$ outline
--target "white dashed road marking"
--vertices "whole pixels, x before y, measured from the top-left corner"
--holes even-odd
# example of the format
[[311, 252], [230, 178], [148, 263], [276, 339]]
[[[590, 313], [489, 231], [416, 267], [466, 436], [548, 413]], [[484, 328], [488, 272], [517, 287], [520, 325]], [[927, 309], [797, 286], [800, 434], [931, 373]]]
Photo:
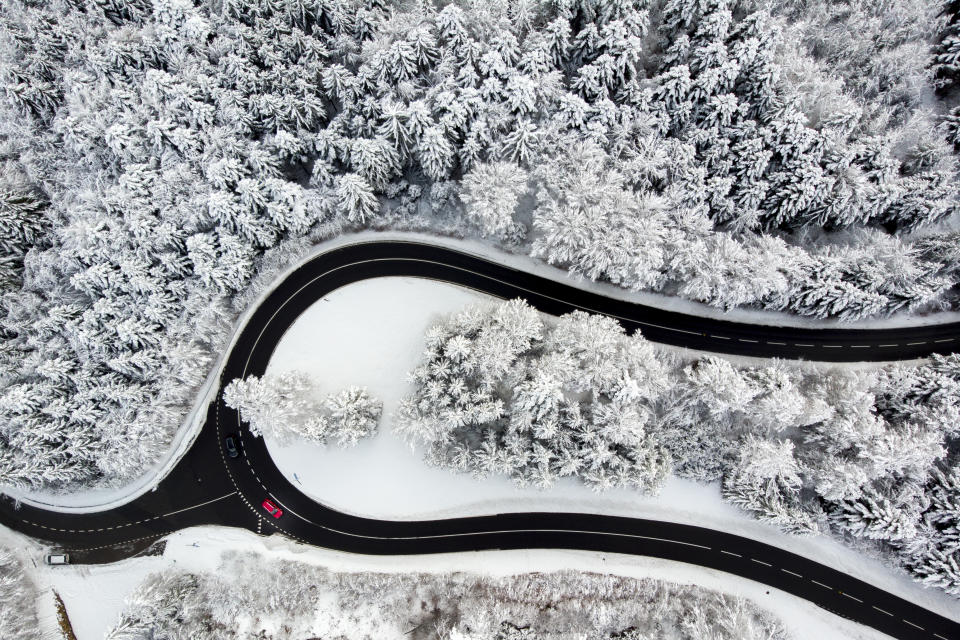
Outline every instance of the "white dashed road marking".
[[174, 511], [133, 522], [107, 527], [92, 529], [67, 529], [50, 527], [27, 520], [22, 521], [35, 526], [44, 529], [70, 533], [89, 533], [109, 531], [145, 523], [164, 518], [207, 505], [224, 499], [237, 494], [239, 492], [235, 491], [199, 504], [187, 507]]
[[[549, 296], [503, 280], [468, 269], [431, 260], [401, 257], [392, 258], [378, 258], [356, 261], [349, 264], [339, 266], [319, 275], [300, 289], [306, 288], [315, 281], [336, 271], [366, 263], [396, 260], [437, 264], [477, 276], [486, 280], [506, 285], [515, 290], [534, 294], [540, 297], [560, 302], [590, 312], [604, 315], [643, 326], [652, 327], [668, 331], [731, 341], [729, 337], [682, 329], [675, 327], [661, 325], [632, 318], [625, 317], [610, 313], [605, 314], [595, 309], [574, 303], [566, 299]], [[875, 345], [831, 345], [823, 344], [821, 348], [868, 348]], [[803, 343], [792, 343], [792, 346], [811, 348], [818, 345]], [[757, 343], [760, 341], [742, 338], [737, 338], [738, 342]], [[782, 343], [771, 341], [764, 341], [768, 344], [786, 346], [791, 343]], [[945, 342], [955, 340], [955, 337], [936, 341]], [[923, 342], [908, 343], [911, 345], [927, 344]], [[877, 346], [889, 347], [898, 345], [889, 344]], [[300, 291], [292, 293], [291, 298], [295, 297]]]

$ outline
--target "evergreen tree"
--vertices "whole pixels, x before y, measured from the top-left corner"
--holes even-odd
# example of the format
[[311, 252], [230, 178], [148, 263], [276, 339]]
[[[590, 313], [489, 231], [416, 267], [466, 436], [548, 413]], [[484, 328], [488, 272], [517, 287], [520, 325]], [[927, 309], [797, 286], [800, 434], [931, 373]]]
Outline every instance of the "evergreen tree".
[[521, 231], [514, 217], [519, 202], [526, 190], [528, 173], [513, 163], [496, 162], [479, 164], [463, 177], [460, 198], [464, 202], [466, 217], [479, 227], [483, 236], [510, 237], [520, 235]]

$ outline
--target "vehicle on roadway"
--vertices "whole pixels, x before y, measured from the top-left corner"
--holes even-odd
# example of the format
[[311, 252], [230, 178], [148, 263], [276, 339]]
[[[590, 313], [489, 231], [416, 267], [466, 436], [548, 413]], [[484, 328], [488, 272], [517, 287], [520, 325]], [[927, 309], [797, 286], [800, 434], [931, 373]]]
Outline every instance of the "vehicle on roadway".
[[69, 555], [65, 553], [50, 553], [45, 555], [44, 560], [45, 564], [50, 565], [65, 565], [69, 564]]
[[262, 503], [263, 508], [273, 517], [276, 519], [282, 517], [283, 511], [278, 507], [269, 499], [265, 499]]
[[237, 446], [237, 442], [234, 435], [230, 435], [225, 438], [225, 445], [227, 453], [230, 458], [237, 458], [239, 455], [239, 451]]

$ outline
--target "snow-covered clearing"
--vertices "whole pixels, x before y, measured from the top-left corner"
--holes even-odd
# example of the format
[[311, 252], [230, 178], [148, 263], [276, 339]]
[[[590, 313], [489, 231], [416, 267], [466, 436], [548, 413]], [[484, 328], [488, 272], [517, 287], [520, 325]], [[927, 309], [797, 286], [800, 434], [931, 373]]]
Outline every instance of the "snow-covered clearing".
[[957, 602], [942, 592], [924, 589], [909, 578], [826, 537], [799, 538], [785, 535], [748, 517], [721, 499], [718, 487], [671, 478], [658, 497], [647, 497], [625, 489], [598, 495], [570, 478], [547, 491], [515, 487], [509, 479], [494, 476], [481, 481], [423, 464], [420, 451], [414, 451], [391, 433], [390, 416], [400, 398], [412, 389], [405, 377], [422, 353], [424, 330], [441, 315], [489, 297], [452, 285], [413, 278], [381, 278], [348, 285], [326, 296], [303, 313], [279, 342], [267, 372], [303, 370], [316, 378], [324, 394], [348, 385], [363, 385], [385, 403], [380, 435], [345, 450], [300, 444], [281, 447], [267, 441], [272, 457], [290, 481], [318, 501], [346, 512], [388, 519], [420, 519], [534, 510], [590, 512], [650, 518], [704, 526], [734, 533], [779, 546], [844, 571], [956, 620]]
[[41, 590], [44, 610], [51, 610], [41, 620], [41, 638], [60, 639], [52, 609], [52, 588], [62, 597], [78, 640], [100, 640], [117, 619], [125, 599], [148, 574], [173, 567], [194, 572], [218, 570], [221, 552], [231, 550], [255, 552], [271, 558], [308, 563], [343, 572], [471, 572], [494, 576], [505, 576], [527, 572], [569, 569], [693, 584], [751, 600], [781, 619], [798, 639], [814, 637], [824, 640], [883, 640], [888, 636], [829, 613], [804, 600], [754, 582], [720, 572], [675, 562], [613, 554], [541, 550], [484, 552], [427, 556], [372, 557], [335, 552], [301, 545], [276, 536], [264, 538], [242, 530], [216, 527], [197, 527], [169, 535], [163, 556], [133, 558], [109, 565], [49, 567], [40, 564], [42, 547], [4, 528], [0, 528], [0, 544], [14, 548], [32, 568], [31, 559], [38, 567], [31, 572]]

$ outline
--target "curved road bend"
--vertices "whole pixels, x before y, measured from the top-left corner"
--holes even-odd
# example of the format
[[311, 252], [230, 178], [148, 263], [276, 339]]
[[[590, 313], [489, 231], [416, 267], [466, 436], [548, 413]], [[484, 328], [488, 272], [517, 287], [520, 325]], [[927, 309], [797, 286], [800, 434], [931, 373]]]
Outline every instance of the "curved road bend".
[[[261, 439], [242, 437], [241, 458], [228, 459], [221, 442], [226, 433], [243, 433], [237, 413], [224, 406], [219, 396], [209, 409], [206, 424], [189, 452], [157, 489], [118, 509], [92, 514], [63, 514], [27, 506], [17, 509], [10, 500], [0, 501], [0, 522], [31, 536], [57, 543], [82, 562], [105, 562], [132, 555], [163, 535], [182, 528], [204, 524], [236, 526], [263, 533], [279, 531], [301, 542], [350, 552], [373, 554], [419, 554], [492, 549], [547, 548], [575, 549], [644, 555], [690, 563], [742, 576], [802, 597], [828, 610], [898, 638], [960, 640], [960, 624], [815, 561], [760, 542], [719, 531], [674, 523], [620, 517], [557, 513], [516, 513], [433, 521], [378, 521], [341, 513], [314, 502], [289, 483], [273, 462]], [[223, 379], [262, 374], [279, 339], [300, 313], [323, 295], [349, 283], [372, 277], [407, 275], [447, 281], [506, 298], [521, 296], [545, 312], [559, 314], [578, 308], [607, 313], [653, 340], [718, 351], [770, 356], [860, 360], [910, 358], [946, 351], [959, 332], [957, 325], [869, 331], [801, 329], [748, 325], [698, 318], [618, 301], [443, 248], [409, 242], [373, 242], [345, 247], [318, 256], [289, 276], [250, 317], [226, 363]], [[265, 517], [259, 503], [270, 496], [286, 511], [280, 520]], [[899, 341], [898, 348], [880, 346], [886, 341]], [[863, 357], [882, 352], [884, 357]]]
[[[638, 329], [649, 341], [727, 354], [840, 362], [907, 360], [960, 350], [960, 322], [912, 327], [874, 329], [790, 327], [742, 323], [687, 314], [615, 299], [568, 284], [514, 269], [480, 257], [447, 248], [409, 241], [372, 241], [338, 248], [316, 257], [288, 277], [260, 309], [267, 313], [299, 314], [325, 293], [339, 287], [366, 279], [388, 276], [412, 276], [452, 283], [505, 299], [521, 297], [543, 312], [558, 316], [578, 309], [613, 316], [631, 333]], [[314, 295], [291, 295], [302, 289]], [[286, 302], [282, 310], [272, 305]]]

